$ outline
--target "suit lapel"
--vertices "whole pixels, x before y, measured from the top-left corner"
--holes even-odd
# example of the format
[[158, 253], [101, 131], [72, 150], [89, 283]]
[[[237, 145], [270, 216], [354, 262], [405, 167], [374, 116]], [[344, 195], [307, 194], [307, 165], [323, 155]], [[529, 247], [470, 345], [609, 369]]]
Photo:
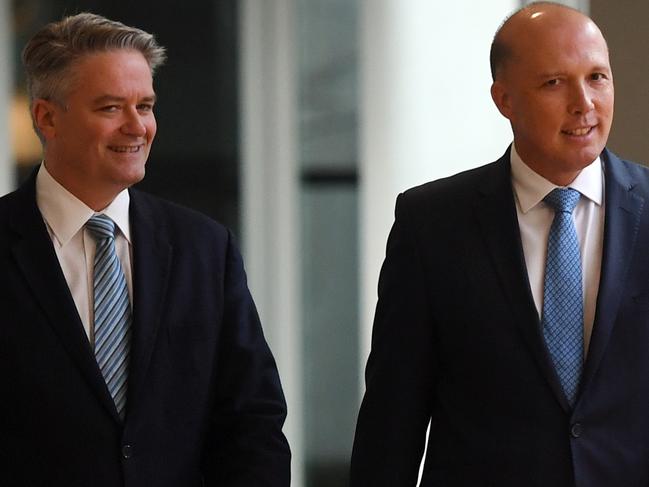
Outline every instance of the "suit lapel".
[[596, 372], [609, 340], [615, 321], [622, 296], [625, 290], [626, 278], [635, 247], [645, 199], [633, 191], [636, 183], [621, 161], [613, 154], [606, 150], [601, 154], [605, 165], [605, 217], [603, 250], [600, 281], [594, 326], [582, 381], [582, 389], [586, 387]]
[[513, 312], [513, 317], [526, 345], [530, 351], [562, 407], [568, 412], [570, 408], [546, 348], [541, 331], [538, 315], [532, 297], [522, 246], [511, 179], [510, 150], [491, 167], [492, 174], [486, 176], [478, 189], [480, 194], [476, 201], [475, 210], [484, 241], [501, 284], [502, 292], [506, 297]]
[[133, 231], [133, 253], [134, 257], [133, 288], [134, 313], [133, 320], [133, 340], [131, 352], [127, 407], [137, 404], [137, 399], [147, 372], [162, 317], [172, 256], [172, 247], [167, 236], [163, 220], [157, 215], [144, 197], [136, 191], [131, 190], [130, 218]]
[[44, 222], [36, 203], [35, 192], [35, 172], [28, 182], [16, 192], [15, 204], [11, 226], [19, 236], [12, 247], [13, 255], [19, 268], [33, 293], [35, 299], [47, 316], [49, 324], [54, 330], [62, 345], [78, 368], [81, 374], [107, 411], [119, 422], [119, 417], [94, 355], [59, 263]]

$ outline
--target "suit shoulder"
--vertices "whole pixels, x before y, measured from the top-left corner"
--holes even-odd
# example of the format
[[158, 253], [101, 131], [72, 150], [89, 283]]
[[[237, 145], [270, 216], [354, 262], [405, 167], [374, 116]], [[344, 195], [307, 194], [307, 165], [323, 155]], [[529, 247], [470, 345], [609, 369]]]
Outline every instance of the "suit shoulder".
[[607, 179], [610, 177], [614, 180], [630, 188], [633, 187], [642, 193], [649, 194], [649, 168], [636, 162], [622, 159], [617, 156], [612, 152], [607, 149], [602, 154], [604, 161], [605, 174]]
[[480, 186], [487, 184], [498, 184], [510, 178], [509, 159], [505, 156], [497, 161], [475, 168], [464, 171], [451, 176], [432, 181], [409, 189], [400, 195], [400, 199], [404, 204], [417, 206], [435, 204], [457, 204], [470, 200]]
[[141, 217], [150, 219], [157, 225], [162, 225], [167, 228], [169, 234], [185, 239], [192, 239], [209, 237], [224, 240], [229, 239], [230, 232], [225, 226], [206, 215], [198, 211], [142, 191], [136, 190], [131, 190], [131, 198], [134, 205], [133, 210], [138, 212]]
[[13, 204], [17, 197], [18, 190], [14, 190], [0, 197], [0, 215], [4, 215]]
[[626, 169], [631, 174], [636, 177], [641, 179], [645, 179], [649, 178], [649, 168], [643, 164], [628, 160], [623, 159], [619, 159], [619, 161]]
[[16, 189], [0, 197], [0, 224], [19, 221], [29, 214], [38, 213], [38, 209], [32, 185], [24, 183]]

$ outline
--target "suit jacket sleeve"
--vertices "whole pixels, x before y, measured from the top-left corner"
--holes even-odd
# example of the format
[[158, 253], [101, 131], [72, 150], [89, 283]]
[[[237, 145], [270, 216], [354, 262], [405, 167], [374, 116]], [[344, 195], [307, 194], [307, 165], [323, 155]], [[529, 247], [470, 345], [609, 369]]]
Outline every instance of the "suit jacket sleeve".
[[366, 370], [366, 390], [358, 418], [351, 465], [351, 487], [415, 486], [421, 458], [424, 448], [426, 430], [433, 406], [435, 382], [435, 348], [432, 319], [421, 258], [421, 242], [417, 241], [412, 209], [409, 208], [408, 193], [397, 198], [394, 224], [389, 236], [386, 256], [379, 279], [378, 300], [373, 328], [371, 351]]
[[232, 236], [228, 233], [228, 241], [224, 282], [224, 309], [222, 333], [220, 343], [215, 410], [207, 440], [204, 459], [205, 485], [223, 487], [255, 486], [274, 487], [288, 487], [290, 483], [290, 450], [281, 429], [286, 415], [286, 407], [275, 362], [264, 338], [257, 312], [247, 286], [242, 260], [232, 241]]

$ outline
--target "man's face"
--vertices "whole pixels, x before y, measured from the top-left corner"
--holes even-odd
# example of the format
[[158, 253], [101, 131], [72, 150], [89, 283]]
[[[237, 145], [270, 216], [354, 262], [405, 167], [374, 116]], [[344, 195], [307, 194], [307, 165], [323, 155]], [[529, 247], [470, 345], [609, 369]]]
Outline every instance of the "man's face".
[[131, 50], [115, 50], [85, 56], [72, 67], [71, 88], [64, 101], [65, 107], [51, 103], [51, 118], [47, 122], [51, 125], [42, 130], [46, 139], [45, 165], [57, 181], [90, 206], [106, 206], [122, 190], [140, 181], [145, 175], [145, 164], [157, 129], [153, 109], [155, 99], [150, 68], [142, 54]]
[[528, 26], [510, 41], [514, 54], [495, 83], [492, 92], [499, 109], [511, 122], [516, 147], [522, 159], [538, 173], [559, 185], [566, 185], [586, 166], [600, 154], [606, 143], [612, 122], [614, 99], [613, 82], [606, 43], [594, 23], [580, 14], [564, 11], [558, 13], [568, 18], [542, 18], [547, 12], [527, 20]]

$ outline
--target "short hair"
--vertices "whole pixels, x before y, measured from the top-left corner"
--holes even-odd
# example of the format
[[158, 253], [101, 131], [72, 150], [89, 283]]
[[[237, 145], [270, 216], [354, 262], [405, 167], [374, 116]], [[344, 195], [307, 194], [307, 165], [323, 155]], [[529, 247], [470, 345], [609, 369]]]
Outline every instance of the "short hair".
[[511, 46], [502, 39], [501, 32], [511, 19], [524, 11], [533, 9], [539, 6], [555, 6], [581, 13], [578, 9], [559, 3], [550, 1], [535, 1], [524, 6], [518, 9], [506, 18], [499, 27], [496, 32], [493, 39], [490, 50], [490, 68], [493, 82], [495, 81], [498, 73], [511, 58], [512, 54]]
[[66, 17], [59, 21], [49, 23], [29, 40], [22, 53], [22, 60], [25, 69], [30, 106], [36, 97], [62, 103], [65, 96], [64, 90], [69, 88], [71, 80], [70, 68], [85, 55], [123, 49], [139, 51], [145, 58], [153, 75], [156, 69], [163, 64], [166, 59], [165, 48], [159, 45], [153, 35], [141, 30], [95, 14], [85, 12]]

